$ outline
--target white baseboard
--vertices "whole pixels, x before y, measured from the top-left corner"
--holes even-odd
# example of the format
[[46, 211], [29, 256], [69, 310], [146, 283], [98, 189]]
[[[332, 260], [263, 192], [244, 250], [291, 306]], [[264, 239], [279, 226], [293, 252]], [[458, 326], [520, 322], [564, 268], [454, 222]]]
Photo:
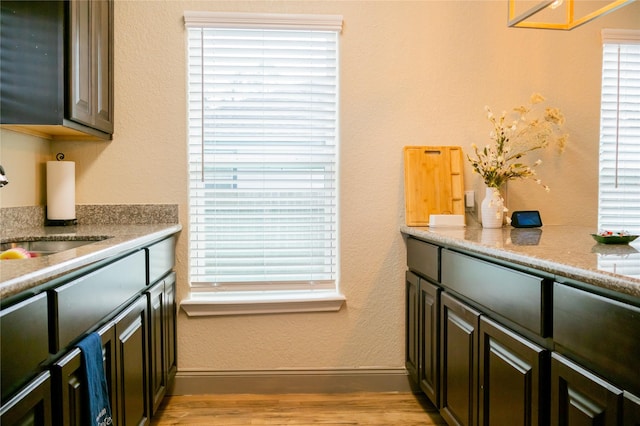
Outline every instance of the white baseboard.
[[363, 392], [413, 392], [418, 391], [404, 368], [374, 369], [341, 369], [319, 370], [268, 370], [246, 371], [206, 371], [196, 370], [186, 371], [182, 370], [177, 373], [171, 387], [167, 390], [169, 395], [218, 394], [230, 394], [234, 393], [245, 394], [304, 393], [340, 393]]

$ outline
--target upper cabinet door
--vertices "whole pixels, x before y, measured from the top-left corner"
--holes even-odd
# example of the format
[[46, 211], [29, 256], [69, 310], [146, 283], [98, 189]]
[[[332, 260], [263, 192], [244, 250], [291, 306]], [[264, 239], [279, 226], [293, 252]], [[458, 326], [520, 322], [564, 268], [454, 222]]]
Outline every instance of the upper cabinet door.
[[93, 33], [94, 44], [93, 65], [95, 72], [94, 93], [95, 115], [94, 126], [108, 133], [113, 133], [113, 0], [93, 0], [92, 4], [93, 12], [94, 34]]
[[71, 1], [69, 5], [70, 9], [70, 90], [71, 108], [70, 119], [103, 131], [109, 133], [113, 133], [113, 2], [109, 0], [92, 0], [90, 1]]
[[0, 127], [53, 140], [111, 140], [114, 128], [113, 119], [114, 98], [113, 83], [113, 20], [114, 0], [51, 0], [45, 1], [1, 0], [0, 5], [0, 61], [2, 68], [0, 75]]
[[91, 91], [92, 81], [92, 64], [91, 57], [92, 53], [91, 44], [91, 32], [92, 28], [91, 17], [92, 2], [88, 1], [72, 1], [70, 4], [70, 65], [71, 69], [70, 78], [71, 118], [88, 125], [92, 125], [92, 95]]

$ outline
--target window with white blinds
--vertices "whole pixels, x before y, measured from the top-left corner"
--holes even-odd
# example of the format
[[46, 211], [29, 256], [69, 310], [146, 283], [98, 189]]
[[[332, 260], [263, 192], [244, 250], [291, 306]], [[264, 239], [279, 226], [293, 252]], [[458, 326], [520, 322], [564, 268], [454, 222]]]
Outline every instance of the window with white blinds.
[[189, 227], [190, 277], [192, 286], [212, 290], [253, 290], [336, 289], [338, 269], [338, 148], [339, 65], [338, 40], [342, 19], [334, 16], [185, 13], [188, 36]]
[[601, 110], [599, 192], [598, 226], [600, 230], [625, 231], [635, 234], [640, 234], [640, 31], [632, 30], [603, 30], [603, 58]]

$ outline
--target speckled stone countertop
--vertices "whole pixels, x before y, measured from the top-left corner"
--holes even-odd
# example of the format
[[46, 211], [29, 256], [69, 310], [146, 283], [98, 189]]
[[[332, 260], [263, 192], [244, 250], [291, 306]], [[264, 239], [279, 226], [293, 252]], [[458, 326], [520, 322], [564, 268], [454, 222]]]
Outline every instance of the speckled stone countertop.
[[575, 280], [628, 296], [634, 301], [640, 297], [640, 277], [637, 272], [640, 268], [640, 238], [631, 244], [617, 245], [599, 244], [590, 236], [594, 231], [588, 227], [568, 226], [553, 226], [545, 225], [541, 228], [527, 229], [518, 229], [508, 226], [498, 229], [484, 229], [479, 227], [451, 228], [401, 227], [401, 232], [444, 247], [455, 248], [530, 268], [552, 275], [557, 282]]
[[148, 244], [179, 232], [182, 228], [178, 222], [177, 205], [146, 205], [120, 206], [85, 206], [77, 211], [79, 225], [59, 227], [46, 227], [38, 224], [43, 224], [43, 210], [36, 208], [3, 209], [1, 217], [3, 225], [0, 234], [0, 241], [5, 242], [39, 238], [56, 239], [72, 239], [80, 237], [108, 237], [100, 241], [50, 255], [21, 260], [8, 260], [0, 261], [0, 300], [7, 298], [45, 283], [60, 276], [102, 260]]

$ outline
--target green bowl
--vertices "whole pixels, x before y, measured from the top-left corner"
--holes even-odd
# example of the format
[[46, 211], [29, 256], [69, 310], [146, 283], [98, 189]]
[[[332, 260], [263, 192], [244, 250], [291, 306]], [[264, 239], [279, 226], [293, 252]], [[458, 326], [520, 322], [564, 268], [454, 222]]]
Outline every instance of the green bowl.
[[627, 244], [634, 240], [639, 236], [636, 235], [627, 235], [623, 236], [617, 235], [604, 236], [596, 234], [590, 234], [598, 243], [607, 244]]

